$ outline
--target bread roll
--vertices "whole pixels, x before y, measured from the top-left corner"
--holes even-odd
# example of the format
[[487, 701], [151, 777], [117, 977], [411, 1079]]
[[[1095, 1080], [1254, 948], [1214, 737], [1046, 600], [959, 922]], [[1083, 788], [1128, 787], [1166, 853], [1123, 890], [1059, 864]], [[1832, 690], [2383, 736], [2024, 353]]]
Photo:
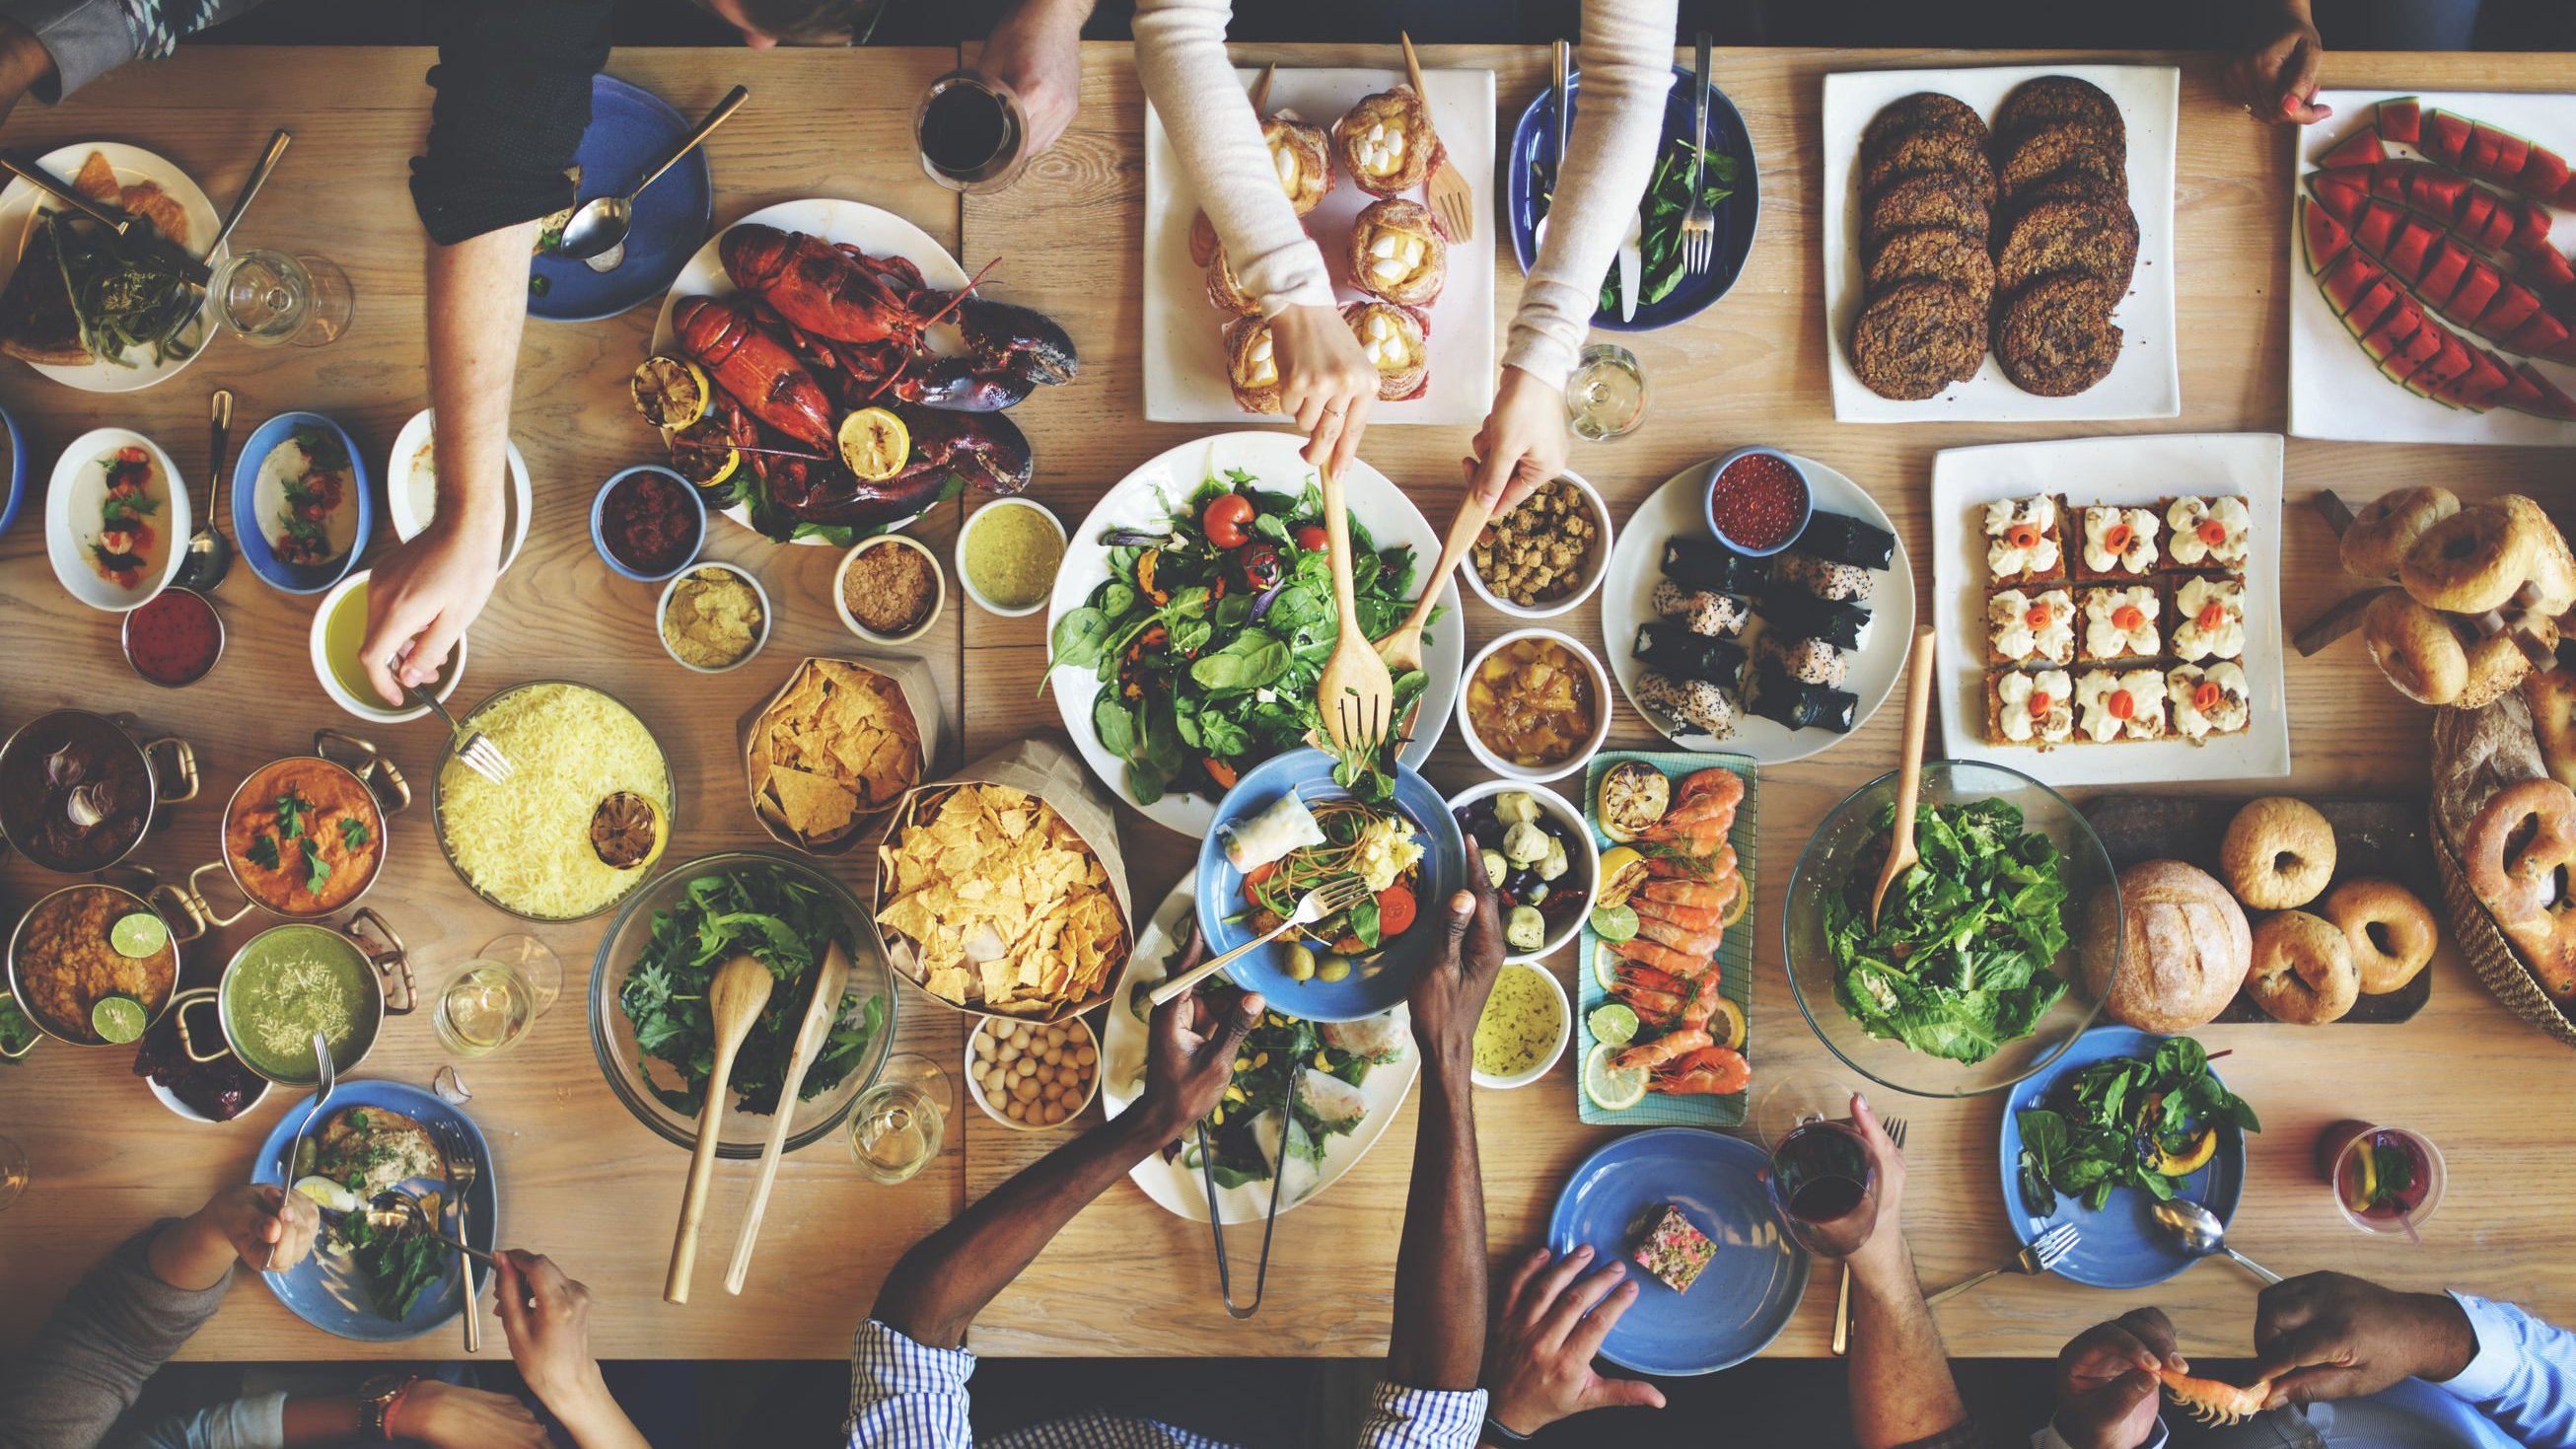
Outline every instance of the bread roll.
[[2225, 1009], [2244, 982], [2251, 959], [2252, 934], [2242, 908], [2222, 884], [2206, 872], [2180, 861], [2156, 860], [2135, 865], [2120, 873], [2116, 908], [2111, 891], [2098, 893], [2088, 905], [2079, 948], [2089, 986], [2097, 996], [2107, 994], [2105, 1010], [2112, 1019], [2148, 1032], [2182, 1032], [2209, 1022]]

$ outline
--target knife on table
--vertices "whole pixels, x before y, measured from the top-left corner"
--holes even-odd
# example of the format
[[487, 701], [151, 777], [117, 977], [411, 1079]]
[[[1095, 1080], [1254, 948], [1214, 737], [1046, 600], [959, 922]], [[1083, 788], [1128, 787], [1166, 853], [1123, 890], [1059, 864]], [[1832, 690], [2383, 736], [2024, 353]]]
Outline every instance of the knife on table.
[[1621, 315], [1623, 322], [1633, 321], [1638, 303], [1642, 263], [1641, 252], [1643, 217], [1641, 208], [1632, 218], [1632, 222], [1617, 254], [1619, 277]]

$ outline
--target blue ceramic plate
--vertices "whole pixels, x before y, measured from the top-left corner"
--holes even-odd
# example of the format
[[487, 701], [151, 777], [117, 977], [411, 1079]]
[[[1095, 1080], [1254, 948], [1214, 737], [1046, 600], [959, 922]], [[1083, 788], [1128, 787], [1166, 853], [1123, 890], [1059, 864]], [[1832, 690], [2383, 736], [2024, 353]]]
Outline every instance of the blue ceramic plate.
[[[364, 456], [346, 430], [330, 418], [313, 412], [288, 412], [266, 421], [245, 440], [231, 477], [231, 523], [240, 555], [264, 583], [290, 594], [317, 594], [330, 588], [354, 569], [374, 526], [375, 506]], [[264, 461], [299, 426], [315, 427], [335, 436], [347, 458], [355, 512], [355, 537], [348, 552], [326, 564], [316, 565], [284, 562], [274, 552], [269, 539], [275, 524], [273, 513], [284, 505], [260, 498], [258, 482]]]
[[[1724, 93], [1713, 86], [1704, 143], [1713, 151], [1735, 155], [1739, 162], [1734, 194], [1715, 208], [1716, 244], [1711, 268], [1702, 276], [1687, 276], [1663, 299], [1638, 306], [1633, 320], [1622, 320], [1616, 308], [1596, 312], [1591, 325], [1613, 331], [1652, 331], [1686, 320], [1711, 306], [1731, 288], [1753, 250], [1759, 220], [1759, 166], [1743, 120]], [[1525, 275], [1536, 261], [1535, 227], [1544, 210], [1539, 197], [1556, 166], [1553, 90], [1542, 89], [1518, 120], [1506, 156], [1506, 215], [1518, 264]], [[1657, 159], [1692, 132], [1695, 83], [1689, 70], [1676, 66], [1674, 83], [1666, 98], [1665, 123]], [[1579, 116], [1581, 76], [1570, 78], [1570, 109]]]
[[5, 485], [0, 487], [0, 533], [5, 533], [16, 521], [25, 503], [27, 470], [24, 440], [19, 425], [14, 416], [0, 409], [0, 429], [5, 429], [9, 454]]
[[[1398, 766], [1395, 807], [1413, 823], [1426, 844], [1414, 925], [1341, 982], [1294, 981], [1284, 971], [1288, 941], [1275, 942], [1246, 955], [1227, 969], [1238, 985], [1264, 993], [1283, 1011], [1316, 1022], [1352, 1021], [1382, 1012], [1404, 1000], [1414, 967], [1445, 940], [1441, 905], [1465, 882], [1465, 840], [1441, 795], [1408, 766]], [[1315, 748], [1303, 748], [1273, 757], [1246, 773], [1218, 805], [1214, 825], [1203, 841], [1196, 876], [1196, 917], [1211, 952], [1221, 953], [1254, 938], [1242, 889], [1242, 874], [1228, 862], [1223, 840], [1228, 824], [1251, 817], [1294, 789], [1311, 805], [1351, 795], [1332, 781], [1333, 757]]]
[[1698, 1375], [1725, 1369], [1760, 1354], [1785, 1327], [1804, 1294], [1809, 1274], [1809, 1255], [1783, 1231], [1757, 1174], [1768, 1165], [1765, 1152], [1740, 1138], [1692, 1127], [1661, 1127], [1614, 1139], [1578, 1167], [1556, 1201], [1548, 1233], [1549, 1250], [1560, 1255], [1589, 1244], [1597, 1262], [1626, 1259], [1637, 1238], [1666, 1204], [1680, 1207], [1693, 1225], [1718, 1245], [1714, 1258], [1686, 1294], [1674, 1291], [1630, 1261], [1628, 1277], [1641, 1285], [1638, 1296], [1604, 1341], [1601, 1356], [1634, 1372], [1664, 1376]]
[[[2029, 1213], [2019, 1192], [2018, 1165], [2022, 1144], [2016, 1113], [2043, 1105], [2056, 1082], [2092, 1064], [2117, 1056], [2150, 1057], [2164, 1038], [2123, 1027], [2099, 1027], [2087, 1032], [2044, 1070], [2011, 1088], [2001, 1122], [2000, 1163], [2005, 1215], [2017, 1240], [2026, 1246], [2057, 1222], [2075, 1223], [2081, 1242], [2057, 1268], [2058, 1275], [2085, 1285], [2111, 1289], [2137, 1289], [2165, 1282], [2197, 1261], [2175, 1248], [2150, 1216], [2155, 1200], [2136, 1188], [2119, 1188], [2098, 1213], [2061, 1194], [2054, 1212], [2043, 1219]], [[2220, 1124], [2217, 1150], [2210, 1164], [2179, 1182], [2177, 1196], [2203, 1203], [2223, 1224], [2233, 1219], [2246, 1179], [2246, 1150], [2242, 1132], [2232, 1124]]]
[[[607, 273], [594, 272], [586, 263], [553, 256], [534, 256], [530, 272], [543, 280], [543, 291], [531, 287], [529, 314], [549, 320], [579, 322], [612, 317], [662, 295], [708, 235], [712, 221], [712, 186], [703, 146], [682, 159], [636, 198], [623, 263]], [[579, 200], [624, 193], [684, 139], [693, 124], [656, 95], [604, 73], [593, 78], [592, 118], [575, 155], [581, 170]]]
[[[290, 1271], [260, 1275], [282, 1303], [304, 1321], [334, 1335], [358, 1341], [387, 1342], [411, 1339], [438, 1328], [456, 1316], [463, 1304], [463, 1281], [452, 1260], [446, 1278], [423, 1295], [403, 1320], [388, 1320], [375, 1312], [346, 1255], [317, 1251]], [[342, 1080], [329, 1101], [330, 1115], [350, 1107], [374, 1107], [402, 1113], [435, 1130], [442, 1123], [462, 1130], [480, 1170], [468, 1198], [468, 1228], [463, 1240], [488, 1251], [496, 1245], [497, 1177], [490, 1147], [471, 1119], [424, 1090], [389, 1080]], [[310, 1097], [281, 1117], [262, 1145], [251, 1180], [276, 1185], [293, 1181], [283, 1160], [290, 1138], [311, 1110]], [[439, 1179], [412, 1179], [403, 1185], [414, 1192], [446, 1189]], [[454, 1207], [442, 1204], [440, 1228], [455, 1235]]]

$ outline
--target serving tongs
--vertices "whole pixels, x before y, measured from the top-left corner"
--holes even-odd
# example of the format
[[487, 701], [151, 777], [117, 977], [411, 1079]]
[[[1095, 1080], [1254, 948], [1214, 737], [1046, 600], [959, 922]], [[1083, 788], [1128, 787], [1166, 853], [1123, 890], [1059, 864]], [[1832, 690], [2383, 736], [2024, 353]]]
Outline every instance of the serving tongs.
[[1225, 1239], [1223, 1215], [1213, 1170], [1214, 1154], [1204, 1120], [1197, 1126], [1197, 1141], [1222, 1298], [1226, 1310], [1234, 1319], [1248, 1319], [1256, 1313], [1262, 1301], [1277, 1216], [1285, 1190], [1285, 1167], [1296, 1122], [1295, 1113], [1299, 1072], [1292, 1064], [1287, 1074], [1287, 1095], [1283, 1105], [1279, 1144], [1272, 1167], [1272, 1187], [1251, 1300], [1243, 1305], [1236, 1302], [1231, 1283], [1231, 1267]]
[[[2398, 591], [2393, 584], [2365, 586], [2332, 605], [2309, 624], [2292, 635], [2292, 643], [2302, 657], [2312, 656], [2359, 626], [2368, 608], [2382, 595]], [[2481, 640], [2507, 633], [2536, 668], [2548, 668], [2554, 663], [2554, 636], [2547, 640], [2531, 627], [2521, 611], [2522, 595], [2500, 609], [2476, 616], [2456, 616], [2476, 632]], [[2356, 520], [2352, 508], [2329, 489], [2320, 489], [2313, 503], [2338, 540]]]

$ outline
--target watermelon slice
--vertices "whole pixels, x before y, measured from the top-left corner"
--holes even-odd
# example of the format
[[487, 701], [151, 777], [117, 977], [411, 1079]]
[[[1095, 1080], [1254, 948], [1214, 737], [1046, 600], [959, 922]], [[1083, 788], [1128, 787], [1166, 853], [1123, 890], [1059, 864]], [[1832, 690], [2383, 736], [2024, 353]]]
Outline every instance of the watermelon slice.
[[2491, 399], [2495, 405], [2526, 412], [2540, 403], [2544, 395], [2517, 365], [2490, 352], [2483, 354], [2491, 364], [2499, 368], [2505, 379], [2505, 385]]
[[2463, 343], [2470, 355], [2471, 369], [2449, 385], [2448, 394], [2451, 400], [2465, 407], [2484, 410], [2505, 387], [2507, 376], [2502, 366], [2479, 349]]
[[2475, 244], [2483, 245], [2482, 239], [2499, 208], [2499, 199], [2495, 193], [2479, 187], [2467, 187], [2451, 220], [2452, 229], [2456, 235]]
[[2444, 307], [2445, 314], [2463, 326], [2474, 328], [2505, 282], [2494, 266], [2473, 258]]
[[2412, 163], [2402, 160], [2389, 160], [2367, 168], [2369, 189], [2374, 196], [2391, 201], [2402, 202], [2406, 200], [2409, 172], [2424, 163]]
[[2492, 153], [2488, 162], [2488, 178], [2508, 187], [2516, 186], [2521, 172], [2527, 164], [2531, 145], [2528, 140], [2514, 133], [2480, 124], [2480, 129], [2496, 139], [2492, 144]]
[[2508, 244], [2516, 251], [2530, 251], [2548, 246], [2552, 214], [2544, 205], [2525, 204], [2518, 207], [2514, 230]]
[[2563, 208], [2576, 209], [2576, 178], [2571, 178], [2569, 183], [2561, 187], [2554, 196], [2547, 198], [2540, 198], [2548, 201], [2552, 204]]
[[2425, 303], [2436, 309], [2443, 309], [2457, 288], [2473, 255], [2468, 248], [2455, 238], [2445, 236], [2438, 242], [2416, 288]]
[[2407, 201], [2418, 212], [2446, 223], [2454, 222], [2461, 214], [2466, 198], [2478, 189], [2464, 177], [2434, 167], [2417, 164], [2408, 166], [2402, 177]]
[[2516, 282], [2507, 281], [2499, 290], [2495, 299], [2481, 316], [2474, 330], [2490, 340], [2503, 343], [2540, 309], [2539, 299], [2527, 288]]
[[2409, 218], [2400, 228], [2385, 255], [2385, 263], [2392, 272], [2411, 284], [2421, 280], [2427, 264], [2431, 247], [2442, 237], [2441, 231], [2426, 220]]
[[2358, 215], [2350, 219], [2354, 240], [2361, 246], [2375, 255], [2385, 256], [2393, 240], [2398, 226], [2407, 216], [2402, 209], [2392, 204], [2376, 200], [2364, 203]]
[[2319, 166], [2330, 167], [2373, 164], [2388, 158], [2377, 131], [2366, 127], [2358, 129], [2327, 151], [2318, 162]]
[[2309, 191], [2331, 215], [2348, 224], [2366, 203], [2370, 195], [2366, 178], [2326, 172], [2313, 172], [2308, 177]]
[[2526, 283], [2545, 295], [2557, 296], [2576, 284], [2576, 266], [2572, 266], [2568, 258], [2547, 246], [2525, 257], [2519, 275]]
[[2300, 220], [2308, 269], [2313, 274], [2321, 272], [2326, 265], [2350, 246], [2351, 238], [2348, 230], [2320, 206], [2303, 197], [2300, 202]]
[[[2473, 234], [2464, 229], [2462, 234], [2486, 250], [2500, 252], [2511, 248], [2515, 238], [2523, 228], [2525, 214], [2539, 209], [2511, 199], [2499, 199], [2481, 227]], [[2545, 247], [2545, 222], [2541, 245]]]
[[2530, 148], [2521, 172], [2513, 184], [2514, 189], [2526, 196], [2541, 197], [2553, 196], [2569, 183], [2571, 173], [2567, 161], [2549, 148], [2535, 145]]
[[2539, 311], [2532, 315], [2505, 340], [2505, 345], [2516, 351], [2535, 356], [2548, 356], [2568, 342], [2570, 334], [2566, 325], [2547, 311]]
[[2364, 336], [2380, 323], [2405, 295], [2404, 290], [2395, 280], [2383, 274], [2366, 286], [2343, 316], [2344, 325], [2357, 338]]
[[2480, 122], [2475, 122], [2464, 153], [2456, 164], [2462, 171], [2484, 180], [2509, 180], [2518, 175], [2519, 164], [2507, 170], [2500, 162], [2507, 134]]
[[2520, 410], [2550, 419], [2576, 421], [2576, 402], [2526, 363], [2517, 368], [2519, 377], [2538, 395], [2536, 402], [2520, 405]]
[[2407, 96], [2381, 100], [2376, 107], [2376, 127], [2387, 141], [2411, 146], [2419, 143], [2422, 112], [2419, 97]]
[[2405, 341], [2413, 332], [2398, 330], [2407, 326], [2406, 319], [2393, 317], [2384, 321], [2360, 339], [2360, 345], [2366, 354], [2385, 371], [2395, 368], [2390, 374], [2393, 380], [2402, 382], [2413, 369], [2414, 364], [2403, 364], [2400, 356]]
[[2429, 156], [2448, 165], [2458, 164], [2468, 146], [2473, 123], [2466, 118], [2437, 109], [2423, 115], [2419, 148]]
[[2384, 269], [2357, 250], [2347, 249], [2340, 257], [2322, 270], [2318, 283], [2330, 306], [2339, 314], [2345, 313], [2372, 283], [2387, 278]]
[[2402, 344], [2398, 356], [2419, 366], [2429, 362], [2440, 353], [2444, 339], [2451, 336], [2447, 328], [2427, 319]]
[[2438, 393], [2447, 385], [2469, 373], [2473, 366], [2471, 349], [2466, 342], [2446, 328], [2427, 328], [2438, 333], [2438, 350], [2410, 380], [2410, 385], [2418, 385]]

